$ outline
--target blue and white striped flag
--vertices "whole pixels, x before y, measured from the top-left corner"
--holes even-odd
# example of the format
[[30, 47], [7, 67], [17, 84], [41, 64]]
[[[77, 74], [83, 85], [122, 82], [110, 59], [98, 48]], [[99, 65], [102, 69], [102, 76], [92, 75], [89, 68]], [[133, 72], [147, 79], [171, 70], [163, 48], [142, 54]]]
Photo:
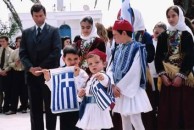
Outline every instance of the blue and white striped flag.
[[132, 14], [131, 10], [132, 12], [130, 4], [130, 0], [122, 0], [121, 11], [121, 19], [125, 19], [126, 20], [133, 25], [132, 20]]
[[94, 79], [91, 85], [90, 90], [94, 96], [96, 100], [97, 105], [103, 110], [104, 110], [109, 107], [112, 109], [114, 107], [115, 101], [113, 94], [112, 87], [111, 89], [111, 85], [110, 83], [106, 91], [106, 87], [105, 89], [104, 86], [96, 79]]
[[52, 113], [59, 113], [73, 111], [78, 111], [79, 109], [79, 105], [77, 99], [77, 92], [74, 80], [74, 75], [72, 67], [66, 67], [59, 69], [62, 71], [57, 71], [57, 69], [52, 69], [50, 70], [51, 78], [51, 109]]

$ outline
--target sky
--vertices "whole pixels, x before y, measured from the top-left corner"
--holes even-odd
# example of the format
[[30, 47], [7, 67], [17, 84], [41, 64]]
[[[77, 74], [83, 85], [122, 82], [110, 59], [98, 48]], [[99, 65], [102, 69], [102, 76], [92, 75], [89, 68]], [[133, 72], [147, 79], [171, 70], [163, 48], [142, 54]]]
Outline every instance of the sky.
[[[131, 5], [132, 7], [137, 9], [141, 12], [144, 19], [145, 26], [148, 31], [148, 32], [152, 33], [153, 28], [156, 23], [160, 21], [165, 22], [167, 25], [167, 22], [165, 14], [166, 10], [169, 6], [173, 5], [173, 0], [130, 0]], [[64, 4], [66, 12], [67, 11], [76, 11], [83, 10], [83, 5], [88, 5], [90, 9], [91, 10], [101, 10], [102, 12], [102, 22], [106, 28], [113, 25], [116, 18], [118, 12], [121, 6], [122, 2], [121, 1], [123, 0], [111, 0], [111, 4], [109, 10], [108, 9], [108, 1], [110, 0], [98, 0], [98, 2], [96, 8], [94, 9], [94, 6], [95, 0], [64, 0]], [[33, 4], [30, 0], [11, 0], [15, 8], [18, 13], [24, 13], [29, 12], [30, 14], [30, 9]], [[0, 9], [4, 11], [0, 13], [0, 20], [6, 22], [8, 18], [9, 11], [3, 1], [1, 0], [0, 3]], [[52, 12], [53, 10], [53, 5], [57, 3], [57, 0], [40, 0], [41, 2], [45, 7], [47, 12]]]

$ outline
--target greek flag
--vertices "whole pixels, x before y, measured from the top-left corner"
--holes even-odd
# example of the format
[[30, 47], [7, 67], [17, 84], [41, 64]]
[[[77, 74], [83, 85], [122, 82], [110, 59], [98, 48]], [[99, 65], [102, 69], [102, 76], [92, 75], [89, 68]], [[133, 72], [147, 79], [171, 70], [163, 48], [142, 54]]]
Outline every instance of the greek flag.
[[121, 19], [125, 19], [126, 20], [133, 25], [133, 23], [132, 20], [133, 22], [132, 18], [132, 14], [131, 10], [132, 12], [130, 4], [130, 0], [122, 0], [121, 11]]
[[54, 71], [57, 69], [52, 69], [50, 70], [51, 78], [51, 109], [52, 113], [59, 113], [73, 111], [78, 111], [79, 109], [79, 105], [77, 99], [77, 92], [76, 87], [74, 81], [74, 76], [73, 69], [69, 67], [59, 69], [62, 71]]
[[109, 84], [108, 89], [107, 87], [107, 91], [106, 88], [96, 79], [94, 79], [91, 85], [90, 90], [94, 96], [96, 100], [97, 105], [103, 110], [104, 110], [109, 107], [112, 109], [114, 107], [115, 101], [113, 94], [112, 88], [110, 87], [112, 87], [110, 83]]

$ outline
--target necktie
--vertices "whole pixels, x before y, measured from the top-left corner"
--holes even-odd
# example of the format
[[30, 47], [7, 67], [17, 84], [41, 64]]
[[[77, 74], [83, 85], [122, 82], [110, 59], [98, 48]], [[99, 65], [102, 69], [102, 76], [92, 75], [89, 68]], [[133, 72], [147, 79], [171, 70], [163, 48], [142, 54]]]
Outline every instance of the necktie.
[[39, 26], [37, 29], [37, 37], [36, 35], [37, 39], [40, 37], [41, 33], [41, 28]]
[[3, 69], [5, 60], [5, 47], [2, 52], [1, 59], [0, 68]]

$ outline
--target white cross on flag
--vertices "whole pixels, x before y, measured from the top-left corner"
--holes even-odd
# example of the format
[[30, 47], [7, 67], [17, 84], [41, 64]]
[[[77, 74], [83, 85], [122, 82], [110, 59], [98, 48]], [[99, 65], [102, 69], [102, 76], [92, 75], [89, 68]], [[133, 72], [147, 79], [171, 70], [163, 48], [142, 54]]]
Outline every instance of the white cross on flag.
[[90, 89], [94, 96], [96, 100], [96, 102], [100, 109], [101, 108], [103, 110], [107, 109], [109, 107], [112, 109], [113, 108], [115, 104], [115, 100], [114, 98], [111, 84], [109, 82], [109, 85], [107, 89], [107, 91], [104, 87], [97, 79], [94, 79], [93, 81]]
[[79, 105], [77, 99], [77, 92], [74, 80], [74, 67], [63, 67], [65, 68], [56, 69], [52, 69], [50, 70], [51, 80], [51, 109], [52, 113], [59, 113], [73, 111], [78, 111], [79, 109]]

